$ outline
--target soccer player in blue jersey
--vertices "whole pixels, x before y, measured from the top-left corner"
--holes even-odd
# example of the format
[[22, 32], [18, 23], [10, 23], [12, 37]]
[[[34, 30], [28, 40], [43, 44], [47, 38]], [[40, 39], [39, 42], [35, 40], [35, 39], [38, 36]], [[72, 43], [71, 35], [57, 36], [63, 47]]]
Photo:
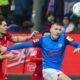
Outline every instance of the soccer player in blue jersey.
[[71, 38], [72, 37], [66, 36], [67, 35], [61, 33], [62, 25], [58, 24], [60, 23], [56, 23], [52, 25], [50, 31], [50, 35], [43, 36], [40, 38], [36, 40], [34, 40], [31, 42], [22, 43], [13, 45], [14, 46], [10, 46], [6, 48], [7, 47], [2, 47], [0, 48], [2, 52], [8, 51], [10, 50], [14, 50], [24, 48], [28, 48], [33, 46], [36, 47], [40, 47], [42, 51], [42, 58], [43, 72], [43, 76], [45, 80], [71, 80], [71, 78], [70, 78], [65, 74], [61, 71], [62, 63], [64, 57], [64, 53], [66, 45], [68, 45], [68, 44], [73, 46], [77, 48], [74, 50], [74, 53], [76, 53], [80, 51], [80, 44]]

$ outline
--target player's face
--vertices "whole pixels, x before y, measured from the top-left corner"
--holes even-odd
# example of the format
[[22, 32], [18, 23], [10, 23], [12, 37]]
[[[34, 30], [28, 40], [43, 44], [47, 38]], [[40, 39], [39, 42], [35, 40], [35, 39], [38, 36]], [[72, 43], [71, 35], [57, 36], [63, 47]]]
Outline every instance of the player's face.
[[63, 24], [66, 25], [68, 25], [69, 24], [69, 20], [66, 18], [63, 19]]
[[2, 21], [2, 24], [0, 26], [0, 34], [5, 34], [7, 31], [7, 23], [4, 21]]
[[55, 40], [58, 39], [59, 36], [61, 32], [62, 28], [62, 26], [54, 24], [54, 26], [53, 24], [50, 30], [51, 34], [51, 38]]

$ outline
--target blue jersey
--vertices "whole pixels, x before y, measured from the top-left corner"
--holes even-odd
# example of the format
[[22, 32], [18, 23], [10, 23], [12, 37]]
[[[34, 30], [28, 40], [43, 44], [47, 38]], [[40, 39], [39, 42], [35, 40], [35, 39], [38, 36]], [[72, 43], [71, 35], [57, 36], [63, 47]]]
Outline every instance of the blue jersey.
[[72, 46], [78, 47], [79, 44], [73, 40], [73, 39], [68, 36], [66, 36], [63, 34], [61, 34], [58, 39], [59, 40], [52, 40], [50, 35], [46, 36], [44, 36], [37, 41], [33, 41], [34, 45], [34, 46], [38, 46], [42, 48], [42, 52], [43, 62], [43, 68], [52, 68], [59, 69], [60, 71], [62, 63], [62, 62], [64, 55], [65, 48], [67, 44], [74, 45]]
[[75, 41], [70, 37], [65, 35], [66, 34], [60, 34], [59, 38], [56, 40], [52, 40], [50, 35], [44, 36], [39, 39], [35, 40], [34, 40], [31, 42], [26, 42], [28, 43], [14, 45], [10, 47], [7, 48], [7, 50], [11, 50], [15, 49], [26, 48], [33, 46], [36, 47], [40, 47], [42, 49], [42, 53], [43, 61], [42, 62], [44, 70], [46, 68], [52, 68], [60, 70], [61, 68], [62, 62], [64, 55], [65, 48], [67, 44], [71, 45], [75, 47], [79, 47], [80, 49], [80, 44]]

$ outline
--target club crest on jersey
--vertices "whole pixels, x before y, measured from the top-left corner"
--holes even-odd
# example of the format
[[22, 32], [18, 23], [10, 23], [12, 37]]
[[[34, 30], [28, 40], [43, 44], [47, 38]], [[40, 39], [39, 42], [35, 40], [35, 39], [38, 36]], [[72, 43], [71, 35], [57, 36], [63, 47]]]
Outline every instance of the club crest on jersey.
[[62, 47], [62, 43], [60, 43], [59, 42], [58, 47]]

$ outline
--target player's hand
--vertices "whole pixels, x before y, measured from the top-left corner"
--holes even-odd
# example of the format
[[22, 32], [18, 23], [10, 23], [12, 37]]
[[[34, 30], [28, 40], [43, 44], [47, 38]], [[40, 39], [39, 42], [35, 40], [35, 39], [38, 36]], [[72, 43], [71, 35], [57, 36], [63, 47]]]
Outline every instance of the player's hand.
[[31, 36], [32, 38], [39, 34], [39, 32], [37, 31], [33, 31], [31, 34]]
[[11, 60], [15, 59], [17, 56], [18, 55], [16, 55], [11, 52], [7, 54], [6, 53], [6, 58], [10, 59]]
[[77, 49], [74, 49], [73, 53], [76, 54], [80, 52], [80, 48], [75, 48]]
[[0, 55], [7, 51], [7, 48], [1, 45], [0, 46], [0, 50], [1, 54]]

